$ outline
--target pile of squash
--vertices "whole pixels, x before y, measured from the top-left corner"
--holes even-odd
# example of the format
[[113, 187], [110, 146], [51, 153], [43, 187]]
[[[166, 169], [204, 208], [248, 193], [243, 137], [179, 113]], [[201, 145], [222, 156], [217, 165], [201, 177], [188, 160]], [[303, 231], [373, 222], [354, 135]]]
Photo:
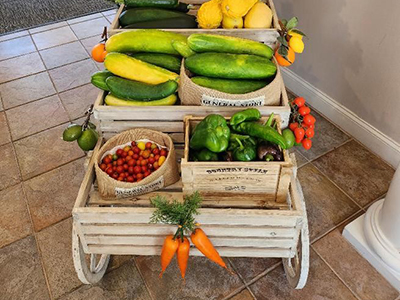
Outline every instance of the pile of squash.
[[256, 29], [263, 28], [271, 28], [273, 15], [271, 9], [266, 3], [255, 0], [212, 0], [202, 4], [197, 13], [197, 20], [200, 27], [206, 29], [213, 29], [221, 26], [225, 29], [246, 28]]

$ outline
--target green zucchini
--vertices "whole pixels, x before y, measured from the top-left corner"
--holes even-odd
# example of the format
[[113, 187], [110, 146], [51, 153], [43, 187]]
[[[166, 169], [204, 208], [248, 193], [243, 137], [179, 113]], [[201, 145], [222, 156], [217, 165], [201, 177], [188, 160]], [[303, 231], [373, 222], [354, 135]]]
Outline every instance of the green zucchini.
[[171, 80], [155, 85], [148, 84], [141, 82], [129, 80], [114, 76], [112, 76], [106, 79], [106, 83], [109, 88], [110, 92], [116, 96], [127, 100], [148, 101], [156, 100], [164, 98], [176, 92], [179, 84], [175, 81]]
[[182, 12], [170, 10], [154, 8], [134, 8], [123, 11], [119, 17], [119, 22], [122, 27], [141, 22], [144, 22], [164, 19], [180, 17], [190, 19], [195, 18], [186, 14]]
[[121, 99], [111, 94], [110, 94], [106, 96], [105, 100], [105, 104], [111, 106], [166, 106], [173, 105], [175, 104], [177, 100], [177, 96], [174, 94], [162, 99], [151, 101], [132, 101]]
[[194, 51], [199, 52], [218, 52], [222, 53], [245, 54], [249, 54], [262, 56], [271, 59], [274, 53], [272, 49], [268, 46], [262, 43], [246, 39], [228, 36], [215, 35], [209, 34], [193, 34], [189, 36], [187, 43], [188, 42], [189, 47]]
[[193, 55], [185, 59], [185, 67], [193, 73], [204, 76], [209, 77], [231, 79], [264, 79], [272, 77], [276, 74], [277, 68], [269, 59], [262, 57], [253, 55], [241, 54], [233, 54], [213, 53], [202, 53]]
[[178, 0], [123, 0], [124, 4], [128, 7], [144, 7], [163, 8], [175, 8], [179, 5]]
[[91, 83], [95, 86], [103, 90], [108, 91], [109, 91], [109, 89], [106, 83], [106, 79], [109, 77], [114, 75], [114, 74], [107, 70], [103, 70], [105, 71], [101, 71], [94, 73], [91, 77]]
[[244, 94], [252, 92], [262, 88], [266, 86], [267, 82], [263, 81], [247, 80], [223, 79], [217, 78], [213, 78], [197, 76], [198, 77], [192, 77], [191, 80], [198, 85], [208, 88], [231, 94]]
[[113, 52], [146, 52], [161, 53], [179, 55], [179, 54], [172, 46], [172, 41], [181, 41], [186, 42], [187, 38], [181, 34], [153, 29], [142, 29], [144, 30], [128, 31], [122, 32], [111, 36], [106, 43], [106, 49], [108, 53]]
[[185, 15], [185, 16], [171, 18], [141, 22], [135, 23], [124, 27], [124, 29], [168, 29], [191, 28], [197, 28], [197, 24], [196, 20], [194, 16]]
[[186, 13], [192, 8], [192, 5], [190, 4], [185, 3], [181, 2], [179, 2], [178, 6], [174, 8], [174, 10]]
[[154, 53], [134, 53], [130, 55], [130, 56], [145, 62], [161, 67], [174, 72], [179, 73], [181, 65], [181, 58], [176, 56], [166, 54]]
[[186, 58], [192, 55], [197, 54], [192, 50], [191, 50], [185, 41], [174, 41], [172, 44], [173, 47], [181, 56]]

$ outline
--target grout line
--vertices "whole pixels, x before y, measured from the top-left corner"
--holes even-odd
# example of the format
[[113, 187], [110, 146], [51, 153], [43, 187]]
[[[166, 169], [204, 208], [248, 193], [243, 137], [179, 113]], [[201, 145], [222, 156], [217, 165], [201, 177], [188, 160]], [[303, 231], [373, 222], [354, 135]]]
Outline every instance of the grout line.
[[310, 163], [311, 162], [312, 162], [332, 152], [348, 143], [352, 141], [353, 139], [352, 137], [348, 137], [350, 138], [348, 139], [342, 143], [327, 151], [317, 156], [312, 159], [308, 159]]
[[234, 297], [244, 290], [246, 289], [246, 285], [243, 285], [239, 287], [234, 290], [226, 296], [223, 298], [221, 299], [224, 300], [228, 300]]
[[134, 256], [133, 259], [134, 264], [146, 288], [147, 292], [148, 292], [150, 297], [152, 300], [156, 300], [154, 296], [151, 291], [151, 290], [148, 285], [139, 267], [136, 260], [136, 256]]
[[264, 271], [258, 275], [256, 276], [248, 282], [245, 283], [247, 287], [253, 284], [260, 279], [272, 271], [279, 267], [282, 263], [281, 261], [273, 265], [269, 268]]
[[256, 296], [250, 288], [250, 286], [246, 286], [247, 291], [250, 293], [251, 297], [255, 300], [257, 300], [257, 297]]

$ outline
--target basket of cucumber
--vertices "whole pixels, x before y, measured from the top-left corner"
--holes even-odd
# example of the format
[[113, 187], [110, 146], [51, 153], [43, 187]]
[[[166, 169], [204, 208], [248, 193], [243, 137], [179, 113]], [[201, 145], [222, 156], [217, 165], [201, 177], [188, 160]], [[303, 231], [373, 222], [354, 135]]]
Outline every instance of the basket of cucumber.
[[[194, 33], [204, 33], [208, 32], [213, 34], [233, 36], [245, 38], [250, 38], [267, 44], [271, 46], [275, 44], [279, 35], [277, 30], [280, 29], [278, 17], [272, 0], [264, 0], [258, 1], [262, 4], [255, 5], [257, 1], [251, 0], [247, 0], [246, 5], [242, 5], [239, 0], [234, 3], [227, 3], [232, 0], [219, 1], [201, 0], [185, 0], [184, 3], [177, 0], [116, 0], [116, 2], [121, 4], [109, 31], [110, 36], [125, 31], [133, 31], [139, 29], [163, 29], [183, 34], [188, 36]], [[224, 11], [224, 7], [231, 7], [235, 5], [235, 12]]]

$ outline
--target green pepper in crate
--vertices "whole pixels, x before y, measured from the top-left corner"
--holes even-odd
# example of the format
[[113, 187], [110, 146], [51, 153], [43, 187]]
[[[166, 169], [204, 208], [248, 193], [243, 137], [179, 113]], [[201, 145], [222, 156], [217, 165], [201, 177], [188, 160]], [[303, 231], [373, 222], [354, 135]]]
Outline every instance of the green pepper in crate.
[[217, 153], [225, 151], [228, 147], [230, 134], [230, 130], [224, 117], [220, 115], [215, 114], [211, 114], [205, 118], [196, 126], [189, 143], [191, 149], [199, 150], [203, 148], [206, 148], [211, 151]]
[[231, 126], [235, 126], [245, 121], [256, 121], [260, 119], [261, 118], [261, 114], [259, 110], [254, 108], [249, 108], [242, 111], [236, 113], [232, 116], [230, 120], [230, 124]]
[[243, 142], [238, 139], [237, 138], [238, 147], [236, 147], [233, 151], [233, 159], [236, 161], [254, 161], [257, 155], [256, 150], [256, 146], [250, 142]]
[[218, 161], [218, 154], [211, 151], [207, 149], [203, 149], [199, 151], [193, 151], [193, 160], [196, 161]]

